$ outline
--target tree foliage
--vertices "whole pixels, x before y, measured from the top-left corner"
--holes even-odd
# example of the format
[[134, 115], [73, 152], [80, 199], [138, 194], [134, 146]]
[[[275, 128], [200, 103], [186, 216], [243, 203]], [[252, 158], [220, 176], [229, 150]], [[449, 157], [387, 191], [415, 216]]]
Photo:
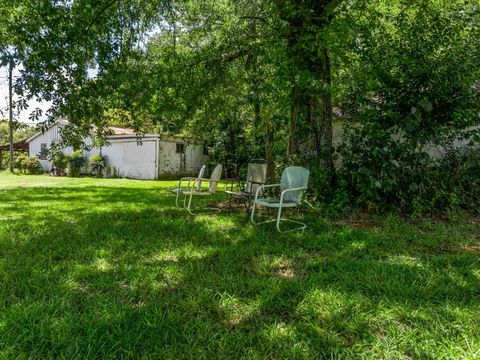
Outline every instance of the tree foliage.
[[[345, 121], [345, 138], [341, 150], [343, 161], [343, 171], [348, 193], [355, 198], [357, 203], [383, 208], [393, 205], [409, 210], [423, 202], [429, 203], [445, 182], [435, 174], [455, 172], [450, 164], [436, 161], [430, 154], [452, 150], [460, 144], [471, 145], [478, 144], [480, 118], [480, 93], [477, 86], [480, 78], [480, 53], [477, 45], [480, 40], [478, 9], [469, 2], [420, 1], [413, 4], [384, 3], [377, 1], [368, 8], [355, 9], [349, 16], [359, 18], [356, 23], [348, 22], [349, 27], [340, 26], [335, 30], [343, 32], [341, 36], [351, 39], [336, 50], [342, 53], [338, 66], [338, 85], [345, 86], [337, 92], [339, 106], [352, 118]], [[440, 197], [448, 197], [455, 189], [449, 186]], [[459, 163], [466, 164], [467, 156], [458, 156]], [[427, 208], [444, 207], [426, 205]]]
[[[36, 133], [37, 129], [34, 127], [23, 124], [24, 123], [14, 122], [13, 138], [14, 142], [27, 139]], [[3, 145], [9, 143], [9, 124], [7, 120], [2, 120], [4, 121], [0, 121], [0, 145]]]
[[[302, 164], [312, 169], [311, 197], [319, 201], [360, 205], [379, 209], [390, 203], [397, 207], [412, 209], [413, 203], [432, 195], [425, 188], [434, 189], [433, 174], [448, 171], [446, 164], [429, 157], [433, 146], [454, 149], [459, 141], [470, 141], [472, 145], [478, 144], [480, 70], [479, 31], [480, 5], [470, 0], [405, 0], [301, 1], [192, 0], [170, 1], [125, 0], [95, 1], [91, 0], [51, 1], [20, 0], [14, 7], [10, 2], [1, 1], [0, 16], [6, 25], [0, 32], [1, 53], [13, 57], [25, 67], [16, 92], [25, 97], [41, 97], [54, 103], [50, 116], [64, 115], [71, 119], [73, 126], [65, 130], [65, 138], [76, 148], [80, 147], [81, 134], [87, 134], [95, 124], [101, 143], [108, 124], [133, 127], [138, 133], [157, 132], [205, 139], [209, 145], [211, 159], [225, 164], [232, 175], [252, 158], [264, 158], [269, 166], [269, 174], [274, 177], [276, 165]], [[345, 139], [335, 153], [332, 120], [334, 112], [341, 119]], [[339, 155], [343, 163], [337, 177], [334, 168], [334, 158]]]

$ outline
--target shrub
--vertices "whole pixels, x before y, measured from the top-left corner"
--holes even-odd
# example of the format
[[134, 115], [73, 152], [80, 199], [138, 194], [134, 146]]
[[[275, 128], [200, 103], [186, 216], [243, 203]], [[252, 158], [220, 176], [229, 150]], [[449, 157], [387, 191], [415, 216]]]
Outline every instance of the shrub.
[[98, 178], [102, 177], [102, 172], [103, 170], [106, 166], [106, 158], [100, 155], [94, 155], [90, 157], [90, 166], [91, 170], [95, 173]]
[[79, 176], [81, 167], [85, 165], [85, 158], [82, 150], [76, 150], [66, 156], [67, 161], [68, 175], [74, 177]]
[[368, 124], [363, 126], [356, 126], [346, 130], [340, 152], [342, 156], [342, 167], [338, 175], [349, 185], [347, 187], [355, 205], [373, 211], [386, 211], [396, 209], [407, 210], [412, 202], [412, 194], [421, 194], [425, 189], [427, 177], [425, 170], [430, 166], [431, 159], [425, 152], [417, 152], [415, 146], [403, 141], [388, 129], [381, 129], [375, 124]]
[[29, 159], [27, 155], [26, 154], [22, 154], [18, 156], [17, 156], [14, 163], [14, 167], [19, 170], [19, 172], [23, 173], [25, 172], [25, 168], [26, 162]]
[[415, 214], [434, 213], [442, 211], [463, 209], [476, 211], [480, 202], [480, 180], [474, 174], [480, 173], [480, 157], [478, 148], [450, 149], [443, 158], [436, 160], [432, 158], [417, 145], [404, 141], [390, 132], [364, 126], [347, 129], [344, 143], [340, 149], [343, 161], [339, 176], [345, 190], [349, 194], [351, 203], [360, 208], [372, 211], [381, 212], [395, 210]]
[[430, 178], [430, 195], [424, 199], [424, 206], [428, 209], [443, 209], [456, 210], [460, 209], [479, 210], [480, 198], [480, 166], [480, 149], [471, 147], [460, 149], [450, 149], [444, 157], [435, 163], [429, 172]]
[[14, 163], [15, 168], [19, 170], [19, 172], [26, 174], [37, 174], [41, 172], [41, 170], [40, 163], [38, 158], [34, 156], [32, 157], [28, 157], [27, 155], [23, 154], [18, 156], [15, 160], [15, 165]]
[[66, 169], [68, 165], [68, 161], [67, 157], [64, 153], [62, 148], [61, 148], [55, 144], [52, 144], [49, 151], [49, 155], [48, 159], [50, 160], [54, 169], [54, 174], [58, 176], [60, 176], [64, 174]]
[[23, 161], [23, 164], [25, 173], [32, 174], [38, 174], [41, 172], [41, 168], [39, 159], [37, 157], [33, 156], [34, 157], [30, 157]]

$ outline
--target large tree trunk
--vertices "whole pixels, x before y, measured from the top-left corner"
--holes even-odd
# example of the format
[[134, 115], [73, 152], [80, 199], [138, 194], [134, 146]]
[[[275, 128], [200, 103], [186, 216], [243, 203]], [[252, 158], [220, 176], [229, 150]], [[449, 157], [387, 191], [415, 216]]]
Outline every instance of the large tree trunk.
[[330, 63], [326, 49], [323, 49], [322, 56], [320, 56], [309, 64], [306, 64], [311, 75], [321, 83], [320, 89], [302, 88], [297, 84], [293, 84], [292, 95], [291, 113], [288, 132], [289, 136], [287, 148], [287, 155], [290, 161], [294, 161], [306, 166], [318, 168], [327, 178], [330, 183], [334, 182], [335, 172], [333, 159], [332, 128], [332, 99], [330, 91]]
[[265, 143], [265, 157], [267, 168], [267, 179], [272, 179], [274, 175], [274, 161], [272, 149], [271, 135], [270, 123], [270, 119], [268, 114], [264, 114], [264, 121]]
[[287, 148], [287, 155], [290, 160], [312, 168], [318, 168], [332, 185], [336, 174], [335, 173], [333, 158], [332, 131], [332, 98], [330, 89], [331, 85], [331, 70], [326, 41], [323, 35], [332, 17], [333, 10], [337, 5], [339, 1], [325, 0], [298, 1], [292, 0], [275, 0], [281, 16], [286, 22], [286, 35], [288, 46], [288, 54], [291, 61], [292, 94], [291, 112], [288, 132], [289, 136]]
[[[252, 70], [251, 77], [251, 87], [254, 94], [253, 108], [254, 112], [254, 130], [255, 134], [260, 134], [260, 126], [263, 125], [264, 138], [257, 136], [255, 139], [255, 146], [263, 145], [264, 149], [265, 160], [267, 167], [267, 178], [269, 179], [273, 178], [274, 172], [274, 159], [272, 151], [270, 123], [270, 119], [269, 114], [264, 111], [264, 115], [262, 117], [262, 108], [264, 109], [261, 103], [260, 92], [258, 86], [258, 84], [261, 80], [258, 73], [257, 55], [254, 53], [248, 60], [248, 64], [250, 65]], [[254, 33], [256, 33], [256, 23], [254, 20], [252, 23]]]

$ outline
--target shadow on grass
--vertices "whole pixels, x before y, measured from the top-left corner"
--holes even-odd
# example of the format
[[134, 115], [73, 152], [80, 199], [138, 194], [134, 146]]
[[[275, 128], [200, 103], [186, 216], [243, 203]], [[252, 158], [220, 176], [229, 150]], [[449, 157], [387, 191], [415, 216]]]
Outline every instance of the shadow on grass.
[[[303, 358], [370, 355], [389, 357], [415, 356], [432, 357], [449, 350], [453, 355], [462, 355], [478, 344], [479, 319], [473, 315], [479, 310], [479, 257], [453, 246], [438, 254], [426, 251], [451, 245], [450, 234], [424, 234], [401, 226], [385, 231], [381, 228], [365, 230], [332, 225], [310, 216], [310, 230], [304, 233], [278, 234], [273, 227], [254, 227], [245, 224], [244, 212], [214, 216], [192, 217], [173, 207], [174, 197], [158, 189], [101, 187], [14, 189], [6, 193], [2, 211], [6, 219], [0, 225], [0, 264], [2, 311], [0, 322], [0, 352], [1, 356], [50, 357], [139, 357]], [[472, 345], [457, 341], [466, 337], [471, 339]], [[212, 200], [201, 199], [199, 205]]]

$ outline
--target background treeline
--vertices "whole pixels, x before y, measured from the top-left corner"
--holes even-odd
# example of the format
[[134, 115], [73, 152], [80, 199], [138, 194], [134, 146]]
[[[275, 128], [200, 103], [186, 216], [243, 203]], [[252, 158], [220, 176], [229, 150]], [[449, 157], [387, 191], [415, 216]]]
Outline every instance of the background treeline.
[[[67, 12], [71, 19], [52, 26], [36, 13], [26, 21], [47, 33], [32, 40], [26, 36], [9, 37], [16, 25], [5, 31], [4, 43], [16, 44], [15, 56], [27, 69], [18, 85], [20, 92], [48, 98], [55, 104], [50, 116], [65, 115], [86, 132], [92, 123], [100, 129], [107, 124], [131, 126], [141, 132], [153, 131], [202, 138], [208, 142], [212, 161], [225, 163], [230, 176], [236, 174], [252, 158], [266, 158], [271, 178], [277, 176], [283, 166], [294, 163], [308, 166], [312, 172], [310, 198], [336, 212], [362, 208], [377, 211], [433, 212], [455, 208], [477, 209], [480, 202], [480, 157], [478, 148], [480, 117], [480, 7], [479, 1], [451, 0], [292, 1], [288, 0], [256, 1], [161, 1], [157, 3], [138, 1], [113, 1], [100, 8], [86, 0], [62, 7], [49, 4], [43, 15], [52, 17], [54, 12]], [[341, 142], [333, 142], [334, 127], [341, 127], [343, 135]], [[441, 157], [431, 157], [432, 149], [441, 149]], [[72, 135], [70, 141], [75, 142], [80, 137]], [[52, 61], [39, 65], [46, 57]], [[55, 55], [62, 48], [62, 57]]]

